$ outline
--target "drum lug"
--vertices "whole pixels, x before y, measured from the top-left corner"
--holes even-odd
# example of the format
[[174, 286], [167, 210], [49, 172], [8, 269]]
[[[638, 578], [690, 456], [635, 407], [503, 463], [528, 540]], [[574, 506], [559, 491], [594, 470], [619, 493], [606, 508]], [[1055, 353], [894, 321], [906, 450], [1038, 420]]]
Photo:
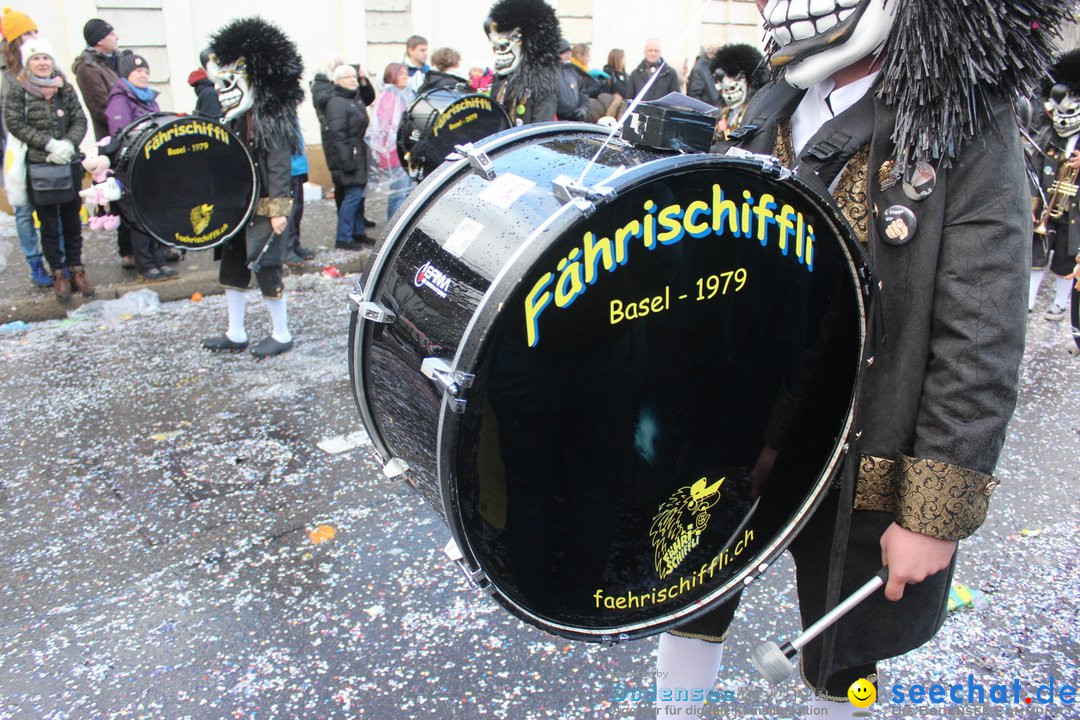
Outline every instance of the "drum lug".
[[484, 571], [480, 569], [471, 569], [465, 561], [463, 554], [455, 541], [451, 539], [444, 548], [444, 552], [450, 560], [454, 562], [464, 574], [470, 585], [479, 590], [486, 591], [491, 587], [491, 583], [488, 577]]
[[740, 148], [732, 147], [726, 151], [725, 156], [754, 161], [760, 164], [762, 170], [767, 176], [781, 180], [785, 180], [789, 178], [793, 175], [793, 171], [782, 164], [779, 159], [772, 155], [755, 153]]
[[614, 198], [616, 194], [613, 188], [600, 186], [592, 187], [585, 187], [566, 175], [561, 175], [552, 180], [552, 191], [557, 200], [564, 205], [569, 203], [574, 205], [585, 217], [589, 217], [595, 212], [597, 203], [607, 201]]
[[421, 370], [422, 374], [437, 384], [446, 396], [451, 411], [459, 414], [464, 412], [466, 407], [466, 400], [458, 397], [473, 384], [476, 375], [453, 370], [445, 358], [429, 357], [422, 361]]
[[383, 473], [387, 478], [392, 479], [403, 476], [409, 469], [408, 465], [402, 458], [393, 458], [385, 464], [383, 468]]
[[396, 317], [394, 312], [377, 303], [367, 301], [363, 285], [358, 281], [348, 296], [349, 300], [350, 311], [357, 311], [365, 320], [382, 324], [392, 324]]
[[488, 155], [481, 150], [474, 148], [472, 143], [464, 145], [456, 145], [455, 150], [458, 155], [467, 160], [470, 166], [486, 179], [490, 181], [495, 179], [496, 175], [493, 163]]

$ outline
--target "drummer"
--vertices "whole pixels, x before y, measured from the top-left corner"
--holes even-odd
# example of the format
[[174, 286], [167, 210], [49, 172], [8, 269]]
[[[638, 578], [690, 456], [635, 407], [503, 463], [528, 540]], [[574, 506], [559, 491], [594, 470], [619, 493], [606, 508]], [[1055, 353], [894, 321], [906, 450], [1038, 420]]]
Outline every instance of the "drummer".
[[[786, 4], [769, 3], [775, 63], [784, 74], [756, 95], [736, 143], [751, 152], [780, 155], [803, 179], [833, 196], [873, 258], [876, 292], [855, 409], [848, 470], [793, 543], [802, 620], [807, 626], [886, 565], [890, 574], [884, 592], [869, 597], [801, 652], [802, 677], [817, 695], [805, 717], [852, 718], [848, 689], [863, 678], [877, 685], [880, 660], [904, 654], [932, 640], [943, 621], [959, 543], [983, 523], [997, 480], [992, 477], [1016, 401], [1026, 322], [1026, 255], [1032, 227], [1022, 146], [1008, 99], [1036, 80], [1050, 56], [1055, 27], [1068, 12], [1068, 2], [1041, 3], [1032, 17], [1013, 18], [1013, 3], [992, 3], [966, 13], [964, 23], [974, 34], [958, 44], [948, 28], [926, 29], [921, 22], [941, 5], [934, 0], [866, 2], [849, 38], [840, 44], [826, 43], [808, 24], [786, 14]], [[738, 597], [661, 637], [658, 654], [658, 696], [667, 714], [700, 714], [700, 703], [670, 703], [675, 688], [713, 688]], [[765, 483], [798, 432], [788, 421], [808, 390], [791, 377], [776, 403], [754, 475]], [[919, 82], [908, 63], [936, 66], [933, 88]], [[970, 126], [949, 123], [965, 107], [984, 109]], [[992, 70], [1001, 63], [1017, 70], [1007, 77]], [[836, 13], [852, 3], [835, 2]]]
[[443, 47], [436, 50], [431, 57], [431, 61], [434, 68], [428, 72], [423, 83], [417, 91], [417, 97], [432, 90], [443, 89], [464, 92], [469, 92], [469, 81], [462, 76], [460, 66], [461, 56], [455, 49]]

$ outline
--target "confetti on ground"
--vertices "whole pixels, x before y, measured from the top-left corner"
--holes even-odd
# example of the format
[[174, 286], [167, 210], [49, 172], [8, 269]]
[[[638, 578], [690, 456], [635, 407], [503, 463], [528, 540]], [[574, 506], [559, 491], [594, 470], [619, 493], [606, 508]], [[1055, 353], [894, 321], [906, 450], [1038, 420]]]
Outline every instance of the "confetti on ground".
[[336, 534], [336, 530], [333, 526], [325, 525], [321, 525], [313, 529], [309, 534], [309, 538], [313, 544], [322, 544], [335, 538]]

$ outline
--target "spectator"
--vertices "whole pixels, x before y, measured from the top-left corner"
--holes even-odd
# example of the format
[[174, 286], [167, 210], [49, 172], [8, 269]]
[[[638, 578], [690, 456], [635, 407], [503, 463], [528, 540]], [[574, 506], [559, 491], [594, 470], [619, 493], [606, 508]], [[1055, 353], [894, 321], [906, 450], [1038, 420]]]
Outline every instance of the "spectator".
[[589, 99], [581, 89], [578, 73], [571, 63], [572, 51], [570, 44], [564, 39], [560, 43], [559, 51], [561, 64], [559, 70], [559, 78], [556, 113], [559, 120], [586, 121], [590, 109]]
[[608, 77], [606, 81], [606, 88], [613, 98], [612, 103], [608, 110], [608, 115], [618, 118], [624, 109], [628, 95], [628, 85], [629, 79], [625, 69], [625, 51], [616, 47], [609, 52], [607, 64], [602, 68]]
[[[92, 123], [96, 140], [100, 141], [108, 136], [108, 121], [105, 114], [105, 107], [110, 93], [118, 78], [119, 38], [114, 28], [103, 20], [95, 18], [86, 22], [82, 33], [87, 46], [73, 64], [72, 68]], [[136, 267], [128, 226], [122, 223], [118, 228], [117, 239], [118, 253], [121, 259], [121, 268], [132, 269]]]
[[195, 92], [197, 99], [194, 114], [200, 116], [220, 120], [222, 116], [221, 106], [214, 83], [207, 75], [205, 69], [209, 56], [209, 49], [204, 49], [200, 54], [200, 67], [189, 75], [188, 82]]
[[[142, 56], [126, 54], [120, 58], [118, 65], [119, 76], [109, 94], [105, 109], [109, 135], [115, 137], [124, 129], [140, 118], [160, 111], [156, 98], [158, 93], [149, 87], [150, 73], [148, 63]], [[142, 228], [125, 221], [137, 270], [144, 281], [153, 282], [167, 280], [177, 276], [178, 272], [166, 266], [165, 246]]]
[[473, 66], [469, 72], [469, 85], [474, 91], [481, 92], [486, 94], [490, 93], [490, 89], [494, 78], [494, 75], [490, 68], [482, 68], [478, 66]]
[[591, 55], [589, 44], [579, 43], [572, 46], [570, 64], [578, 75], [580, 89], [589, 99], [589, 108], [586, 120], [594, 123], [608, 113], [608, 109], [612, 104], [614, 96], [606, 91], [605, 80], [606, 73], [599, 70], [589, 70]]
[[366, 106], [359, 92], [358, 73], [352, 65], [342, 64], [333, 71], [334, 84], [325, 107], [325, 119], [327, 130], [325, 149], [327, 162], [336, 187], [341, 187], [343, 191], [338, 214], [335, 247], [341, 249], [360, 250], [365, 239], [361, 204], [368, 178], [368, 165], [364, 135], [369, 123]]
[[309, 167], [301, 133], [301, 145], [300, 152], [292, 157], [291, 176], [293, 202], [285, 233], [286, 249], [286, 263], [297, 264], [314, 257], [315, 252], [302, 246], [300, 242], [300, 225], [302, 220], [304, 207], [304, 186], [308, 179]]
[[[37, 37], [38, 29], [33, 20], [21, 12], [5, 9], [2, 19], [3, 42], [0, 46], [0, 57], [3, 61], [2, 76], [2, 86], [0, 86], [0, 138], [6, 138], [6, 127], [3, 123], [3, 108], [10, 87], [16, 83], [16, 78], [23, 70], [22, 58], [20, 49], [23, 42]], [[21, 250], [31, 270], [31, 280], [40, 287], [51, 287], [54, 279], [45, 269], [37, 232], [33, 217], [35, 210], [28, 196], [23, 204], [14, 205], [17, 234]]]
[[659, 99], [672, 92], [681, 92], [681, 82], [676, 71], [663, 60], [659, 40], [655, 38], [649, 38], [646, 42], [644, 48], [644, 57], [642, 61], [629, 76], [627, 91], [627, 100], [633, 100], [654, 74], [658, 76], [642, 99], [646, 101]]
[[703, 48], [694, 65], [689, 75], [686, 94], [692, 97], [715, 107], [720, 107], [720, 100], [711, 68], [719, 47], [714, 44]]
[[430, 71], [430, 67], [427, 63], [428, 59], [428, 41], [421, 36], [413, 35], [406, 40], [406, 52], [403, 59], [403, 64], [407, 67], [408, 75], [408, 88], [416, 94], [420, 88], [424, 83], [426, 74]]
[[[328, 135], [325, 119], [325, 107], [334, 89], [333, 73], [344, 61], [339, 55], [333, 54], [328, 57], [321, 68], [314, 76], [310, 85], [312, 101], [320, 126], [320, 134], [324, 155], [328, 146]], [[374, 102], [376, 95], [375, 89], [367, 79], [360, 65], [354, 65], [357, 71], [358, 81], [358, 93], [367, 108]], [[344, 188], [334, 185], [334, 198], [336, 209], [340, 211], [341, 203], [345, 193]], [[367, 219], [364, 210], [364, 202], [362, 198], [360, 210], [365, 228], [373, 228], [376, 223]]]
[[[27, 145], [26, 162], [31, 173], [34, 166], [65, 167], [71, 175], [70, 189], [39, 194], [27, 187], [42, 223], [41, 239], [45, 255], [52, 272], [54, 290], [59, 302], [70, 299], [73, 288], [87, 297], [95, 294], [85, 272], [81, 257], [82, 243], [79, 188], [83, 170], [77, 159], [77, 148], [86, 133], [87, 121], [74, 89], [57, 69], [53, 49], [45, 40], [36, 37], [24, 40], [20, 48], [24, 68], [10, 88], [4, 108], [5, 122], [9, 132]], [[60, 225], [63, 225], [63, 248], [60, 239]], [[70, 272], [70, 283], [65, 274], [65, 268]]]
[[460, 75], [460, 63], [461, 57], [458, 52], [450, 48], [441, 48], [432, 53], [432, 62], [435, 68], [428, 72], [423, 83], [417, 91], [418, 96], [430, 91], [438, 89], [456, 90], [460, 91], [465, 89], [468, 85], [468, 81]]
[[410, 192], [413, 182], [401, 164], [397, 149], [397, 133], [403, 113], [415, 97], [408, 88], [409, 78], [408, 69], [403, 63], [389, 63], [383, 74], [384, 87], [375, 105], [375, 119], [369, 132], [367, 140], [373, 154], [373, 167], [377, 169], [381, 186], [385, 187], [388, 195], [387, 219], [391, 218]]

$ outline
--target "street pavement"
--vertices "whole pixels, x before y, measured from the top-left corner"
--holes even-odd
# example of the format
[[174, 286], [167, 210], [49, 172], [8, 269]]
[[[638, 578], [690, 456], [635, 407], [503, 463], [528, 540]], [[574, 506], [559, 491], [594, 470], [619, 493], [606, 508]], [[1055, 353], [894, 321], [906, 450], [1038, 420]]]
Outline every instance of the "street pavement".
[[[85, 307], [75, 314], [0, 334], [0, 555], [0, 719], [169, 718], [514, 718], [656, 718], [649, 704], [620, 700], [617, 691], [641, 691], [653, 682], [654, 638], [609, 647], [566, 641], [516, 620], [490, 598], [472, 589], [441, 551], [451, 535], [439, 517], [400, 481], [384, 478], [367, 444], [334, 454], [319, 443], [364, 438], [349, 386], [347, 360], [347, 292], [355, 278], [294, 273], [287, 280], [294, 351], [258, 363], [248, 354], [214, 356], [199, 349], [199, 338], [224, 330], [226, 311], [221, 295], [156, 304], [147, 292]], [[882, 665], [879, 700], [870, 717], [920, 717], [943, 706], [892, 706], [887, 689], [898, 683], [1005, 683], [1019, 678], [1027, 695], [1051, 680], [1077, 685], [1080, 653], [1080, 503], [1080, 412], [1080, 359], [1069, 354], [1067, 328], [1031, 315], [1020, 401], [999, 468], [1002, 483], [983, 528], [962, 544], [956, 579], [975, 591], [975, 605], [952, 611], [934, 644]], [[785, 558], [745, 594], [717, 685], [736, 699], [705, 706], [704, 718], [795, 717], [809, 696], [795, 680], [773, 689], [750, 667], [749, 650], [765, 639], [789, 639], [798, 628], [792, 566]], [[978, 717], [1077, 718], [1075, 706], [1022, 704], [974, 708]], [[17, 305], [28, 284], [16, 246], [0, 274], [4, 305]], [[324, 205], [308, 208], [304, 242], [326, 247], [333, 214]], [[254, 291], [248, 295], [248, 332], [254, 340], [269, 332], [266, 310]], [[97, 239], [91, 276], [108, 288], [109, 249], [107, 239]], [[212, 266], [189, 253], [180, 270], [212, 276]], [[324, 251], [312, 266], [362, 261]], [[164, 287], [131, 285], [130, 290], [164, 291]]]

